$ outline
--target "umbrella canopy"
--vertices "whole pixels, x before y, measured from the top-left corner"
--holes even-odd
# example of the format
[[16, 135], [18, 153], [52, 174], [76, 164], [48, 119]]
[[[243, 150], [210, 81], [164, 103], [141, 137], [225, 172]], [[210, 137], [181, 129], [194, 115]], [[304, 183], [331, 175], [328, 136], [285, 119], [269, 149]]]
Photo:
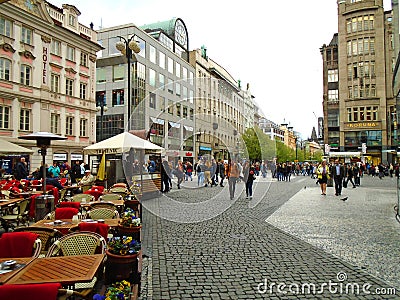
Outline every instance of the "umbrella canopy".
[[0, 138], [0, 154], [4, 155], [7, 154], [33, 154], [34, 151], [30, 149], [26, 148], [10, 142], [2, 138]]
[[124, 132], [115, 136], [84, 148], [84, 153], [90, 155], [106, 153], [107, 154], [120, 154], [128, 151], [132, 148], [137, 149], [148, 150], [152, 150], [156, 152], [161, 152], [164, 148], [150, 142], [134, 135], [128, 132]]

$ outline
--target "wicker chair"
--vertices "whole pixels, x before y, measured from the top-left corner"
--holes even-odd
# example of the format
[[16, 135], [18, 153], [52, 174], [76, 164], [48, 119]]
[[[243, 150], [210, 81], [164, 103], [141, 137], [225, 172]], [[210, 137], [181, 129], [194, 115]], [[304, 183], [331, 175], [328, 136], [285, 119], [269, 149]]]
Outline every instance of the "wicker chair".
[[106, 208], [113, 210], [116, 210], [116, 205], [112, 203], [104, 202], [95, 202], [90, 205], [90, 209], [91, 209]]
[[107, 201], [118, 200], [122, 200], [123, 198], [121, 194], [113, 193], [107, 193], [109, 194], [104, 194], [99, 197], [99, 201]]
[[114, 210], [106, 208], [95, 208], [97, 209], [90, 210], [87, 214], [88, 218], [90, 218], [94, 220], [101, 219], [110, 219], [119, 218], [119, 214], [117, 210]]
[[29, 199], [25, 199], [18, 203], [15, 208], [17, 209], [17, 213], [12, 213], [2, 216], [2, 219], [6, 221], [10, 226], [10, 227], [14, 228], [14, 222], [19, 227], [20, 223], [26, 225], [24, 226], [28, 226], [29, 222]]
[[117, 186], [118, 187], [112, 187], [109, 189], [109, 193], [114, 193], [119, 194], [124, 197], [125, 196], [129, 194], [129, 190], [125, 187], [121, 187]]
[[57, 240], [62, 237], [62, 233], [59, 231], [55, 229], [51, 228], [39, 227], [30, 226], [28, 227], [18, 228], [13, 231], [18, 232], [30, 232], [38, 234], [41, 241], [42, 245], [40, 256], [44, 257], [48, 251], [51, 245]]
[[93, 196], [89, 194], [75, 194], [71, 199], [72, 202], [82, 202], [83, 200], [87, 202], [87, 203], [90, 202], [95, 201], [95, 200], [94, 196]]
[[[105, 239], [100, 235], [96, 233], [92, 232], [88, 232], [76, 232], [65, 235], [58, 240], [53, 243], [48, 252], [46, 257], [60, 256], [64, 256], [83, 255], [104, 254], [107, 246]], [[74, 290], [78, 290], [80, 294], [85, 295], [90, 295], [97, 281], [95, 276], [92, 281], [87, 283], [76, 283], [74, 286]]]

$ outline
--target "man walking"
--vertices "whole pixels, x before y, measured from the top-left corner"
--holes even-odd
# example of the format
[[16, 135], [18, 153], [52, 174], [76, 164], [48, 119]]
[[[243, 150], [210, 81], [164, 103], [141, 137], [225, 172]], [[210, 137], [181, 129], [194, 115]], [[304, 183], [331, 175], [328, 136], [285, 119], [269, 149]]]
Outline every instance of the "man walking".
[[336, 159], [335, 162], [336, 163], [332, 166], [331, 173], [333, 177], [335, 185], [335, 195], [337, 196], [341, 195], [343, 180], [345, 172], [344, 167], [340, 164], [338, 159]]
[[21, 157], [19, 162], [18, 162], [16, 166], [15, 179], [19, 180], [24, 179], [26, 179], [29, 174], [28, 171], [27, 164], [25, 160], [25, 157]]

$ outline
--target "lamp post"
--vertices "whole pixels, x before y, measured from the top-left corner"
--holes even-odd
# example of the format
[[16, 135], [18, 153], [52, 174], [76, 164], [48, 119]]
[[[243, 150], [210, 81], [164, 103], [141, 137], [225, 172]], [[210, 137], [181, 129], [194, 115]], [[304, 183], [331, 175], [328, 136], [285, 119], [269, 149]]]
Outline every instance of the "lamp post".
[[100, 102], [100, 106], [97, 106], [96, 109], [98, 111], [100, 111], [100, 131], [99, 138], [97, 142], [103, 140], [103, 125], [104, 111], [105, 113], [108, 109], [108, 107], [106, 105], [103, 100]]
[[130, 128], [130, 124], [131, 104], [131, 75], [130, 77], [131, 71], [131, 60], [133, 53], [138, 53], [140, 52], [140, 48], [137, 43], [134, 39], [134, 35], [133, 35], [128, 39], [127, 39], [121, 36], [116, 36], [121, 39], [120, 40], [120, 41], [116, 43], [116, 48], [127, 58], [128, 68], [128, 92], [127, 107], [128, 105], [127, 114], [127, 131], [129, 132]]

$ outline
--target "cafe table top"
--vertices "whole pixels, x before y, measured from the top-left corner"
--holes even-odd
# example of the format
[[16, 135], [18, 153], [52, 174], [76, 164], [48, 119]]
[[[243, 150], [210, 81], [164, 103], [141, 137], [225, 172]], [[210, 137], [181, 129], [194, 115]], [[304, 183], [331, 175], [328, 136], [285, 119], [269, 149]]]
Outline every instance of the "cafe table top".
[[[59, 225], [54, 225], [54, 220], [48, 220], [42, 219], [44, 220], [40, 220], [32, 225], [32, 226], [39, 227], [53, 228], [59, 230], [64, 229], [62, 230], [67, 230], [77, 225], [79, 223], [74, 223], [73, 224], [72, 219], [60, 219], [63, 223]], [[117, 227], [120, 219], [104, 219], [105, 223], [106, 224], [107, 224], [111, 227]], [[82, 223], [82, 220], [78, 221]]]
[[0, 284], [3, 284], [12, 277], [18, 272], [22, 270], [23, 266], [27, 264], [35, 258], [32, 257], [27, 257], [23, 258], [0, 258], [0, 264], [8, 260], [12, 260], [16, 261], [17, 268], [13, 268], [13, 270], [5, 273], [3, 273], [3, 270], [0, 270]]
[[22, 201], [26, 199], [22, 198], [11, 198], [9, 199], [0, 199], [0, 208], [2, 208], [11, 204], [14, 204]]
[[85, 202], [86, 203], [81, 202], [81, 206], [84, 207], [89, 207], [93, 204], [98, 203], [111, 203], [115, 205], [116, 206], [123, 206], [124, 204], [124, 200], [122, 199], [118, 200], [109, 200], [103, 201], [97, 200], [99, 201]]
[[8, 280], [5, 284], [25, 284], [48, 283], [60, 283], [63, 285], [68, 285], [80, 282], [90, 282], [94, 277], [97, 272], [99, 267], [104, 260], [105, 254], [97, 254], [93, 255], [88, 255], [66, 256], [52, 257], [36, 258], [28, 264]]

